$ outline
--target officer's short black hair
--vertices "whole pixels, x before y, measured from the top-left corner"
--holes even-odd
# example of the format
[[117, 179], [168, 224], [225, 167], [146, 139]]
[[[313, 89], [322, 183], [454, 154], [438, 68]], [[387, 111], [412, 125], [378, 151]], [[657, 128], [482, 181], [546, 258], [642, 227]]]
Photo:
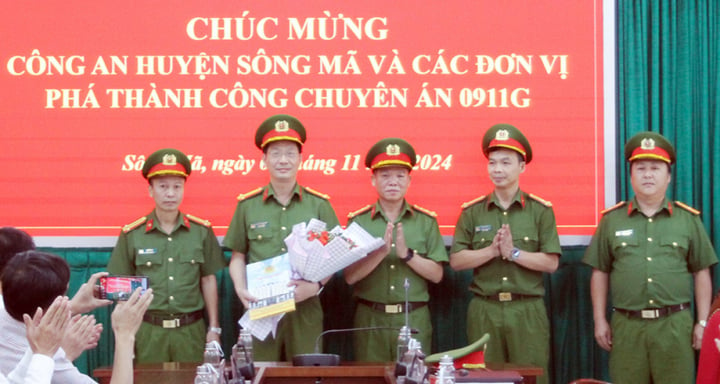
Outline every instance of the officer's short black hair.
[[16, 320], [23, 322], [23, 314], [33, 315], [39, 306], [45, 311], [57, 297], [66, 293], [70, 276], [70, 270], [66, 261], [57, 255], [45, 252], [32, 250], [19, 253], [12, 258], [6, 266], [1, 277], [2, 283], [2, 294], [7, 312]]
[[35, 249], [35, 245], [31, 236], [22, 230], [12, 227], [2, 227], [0, 230], [0, 275], [1, 275], [6, 264], [18, 253]]

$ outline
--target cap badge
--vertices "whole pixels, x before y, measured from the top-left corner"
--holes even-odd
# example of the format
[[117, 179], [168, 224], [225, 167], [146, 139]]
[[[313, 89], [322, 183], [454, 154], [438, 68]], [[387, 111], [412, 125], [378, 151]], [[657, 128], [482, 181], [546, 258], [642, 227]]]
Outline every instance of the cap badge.
[[275, 131], [280, 132], [287, 132], [289, 129], [289, 124], [287, 121], [283, 120], [279, 121], [278, 120], [275, 124]]
[[173, 166], [177, 164], [177, 160], [175, 155], [173, 154], [165, 154], [163, 157], [162, 164], [164, 165]]
[[646, 138], [641, 141], [641, 149], [646, 150], [654, 150], [655, 148], [655, 143], [654, 139], [650, 138]]
[[396, 156], [400, 155], [400, 148], [398, 144], [388, 144], [386, 148], [386, 154], [390, 156]]
[[498, 140], [504, 141], [509, 139], [510, 137], [509, 133], [507, 130], [503, 129], [499, 130], [496, 133], [495, 139]]

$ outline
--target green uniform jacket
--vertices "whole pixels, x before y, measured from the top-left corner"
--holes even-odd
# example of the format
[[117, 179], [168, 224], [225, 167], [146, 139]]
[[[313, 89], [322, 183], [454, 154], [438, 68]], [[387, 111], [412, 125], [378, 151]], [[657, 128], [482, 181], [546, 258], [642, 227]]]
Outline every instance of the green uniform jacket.
[[[399, 258], [393, 246], [389, 255], [367, 276], [355, 284], [353, 289], [355, 296], [375, 302], [386, 303], [401, 303], [405, 301], [404, 279], [408, 277], [410, 285], [408, 293], [409, 301], [428, 301], [429, 297], [426, 280], [416, 273]], [[403, 211], [395, 223], [402, 222], [406, 245], [422, 256], [438, 262], [448, 262], [448, 257], [436, 218], [423, 209], [416, 206], [411, 206], [405, 201]], [[348, 224], [355, 222], [372, 235], [380, 238], [384, 236], [388, 220], [377, 201], [374, 206], [369, 206], [354, 214], [349, 220]], [[397, 235], [394, 229], [393, 234], [393, 243]]]
[[645, 308], [656, 308], [690, 302], [693, 297], [693, 282], [692, 273], [706, 268], [718, 262], [716, 255], [697, 212], [681, 203], [672, 203], [665, 198], [660, 211], [650, 218], [639, 211], [636, 199], [629, 203], [621, 203], [612, 208], [604, 214], [582, 260], [594, 268], [610, 274], [610, 288], [614, 307], [632, 310], [639, 310]]
[[[494, 193], [489, 196], [484, 196], [466, 204], [457, 223], [451, 253], [455, 253], [465, 249], [474, 250], [481, 249], [491, 245], [495, 235], [503, 224], [509, 224], [514, 244], [518, 249], [530, 252], [561, 254], [561, 250], [554, 213], [550, 204], [535, 196], [519, 190], [513, 201], [506, 211], [500, 206]], [[470, 290], [481, 296], [485, 296], [505, 292], [544, 296], [543, 273], [522, 267], [513, 262], [498, 257], [474, 269]]]
[[326, 223], [329, 230], [340, 224], [338, 218], [329, 202], [328, 197], [296, 184], [293, 196], [287, 206], [280, 204], [274, 197], [272, 186], [268, 184], [264, 187], [238, 197], [238, 204], [224, 240], [224, 245], [235, 251], [246, 255], [246, 263], [256, 262], [280, 255], [287, 251], [284, 239], [291, 233], [293, 225], [316, 218]]
[[125, 227], [119, 237], [108, 264], [108, 272], [113, 275], [140, 275], [149, 277], [149, 287], [153, 288], [154, 299], [148, 311], [167, 314], [187, 313], [203, 309], [205, 305], [200, 285], [201, 277], [213, 274], [225, 267], [226, 264], [216, 237], [208, 222], [180, 212], [180, 219], [175, 229], [169, 234], [164, 233], [160, 228], [154, 211], [148, 215]]

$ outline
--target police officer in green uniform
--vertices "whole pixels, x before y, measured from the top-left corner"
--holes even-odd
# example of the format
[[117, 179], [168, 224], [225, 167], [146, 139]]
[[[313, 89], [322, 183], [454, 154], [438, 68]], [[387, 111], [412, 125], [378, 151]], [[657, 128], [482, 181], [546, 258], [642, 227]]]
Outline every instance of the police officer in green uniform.
[[[348, 284], [354, 284], [353, 292], [358, 302], [354, 323], [354, 327], [391, 327], [399, 329], [405, 324], [405, 279], [409, 281], [408, 296], [408, 307], [410, 327], [419, 329], [419, 334], [414, 336], [427, 349], [431, 348], [432, 328], [428, 306], [429, 296], [427, 282], [439, 283], [443, 275], [442, 263], [448, 260], [444, 244], [434, 212], [408, 203], [405, 198], [411, 179], [410, 173], [416, 162], [416, 155], [413, 148], [407, 141], [397, 138], [386, 138], [376, 143], [368, 152], [365, 159], [365, 165], [372, 170], [371, 182], [378, 194], [377, 201], [349, 215], [349, 223], [356, 222], [373, 236], [385, 238], [385, 245], [343, 271]], [[396, 359], [398, 332], [381, 330], [355, 333], [355, 360], [366, 361], [391, 361]]]
[[[604, 349], [610, 351], [610, 374], [613, 382], [618, 384], [669, 383], [675, 384], [693, 383], [695, 362], [693, 348], [700, 349], [705, 321], [710, 307], [712, 291], [709, 267], [718, 261], [697, 211], [682, 203], [669, 201], [665, 195], [671, 179], [671, 166], [675, 160], [675, 150], [664, 136], [651, 132], [642, 132], [631, 138], [625, 145], [625, 157], [630, 164], [631, 183], [635, 196], [631, 202], [622, 202], [606, 210], [586, 251], [583, 261], [593, 267], [591, 286], [596, 341]], [[610, 292], [614, 310], [609, 324], [606, 318], [607, 294]], [[694, 290], [695, 301], [695, 323], [691, 309]]]
[[519, 189], [519, 178], [532, 158], [532, 151], [528, 140], [516, 127], [506, 124], [498, 124], [491, 127], [484, 136], [482, 144], [483, 152], [488, 159], [488, 172], [495, 189], [490, 195], [480, 197], [465, 204], [458, 220], [450, 253], [450, 266], [456, 270], [473, 269], [473, 279], [469, 290], [474, 294], [467, 312], [468, 336], [470, 341], [478, 340], [485, 332], [491, 335], [485, 357], [486, 362], [509, 362], [543, 367], [546, 374], [538, 378], [538, 383], [547, 383], [547, 373], [549, 352], [549, 323], [544, 302], [543, 273], [552, 273], [558, 268], [561, 250], [554, 214], [550, 203]]
[[[108, 264], [108, 273], [115, 275], [136, 275], [149, 276], [149, 285], [154, 291], [154, 299], [145, 315], [136, 338], [136, 358], [138, 363], [163, 362], [202, 362], [205, 343], [214, 340], [219, 341], [221, 330], [219, 326], [217, 285], [215, 273], [225, 267], [225, 262], [217, 239], [208, 221], [180, 212], [179, 207], [182, 202], [186, 180], [191, 172], [190, 162], [186, 155], [176, 149], [162, 149], [150, 155], [143, 166], [142, 175], [149, 181], [149, 193], [155, 202], [155, 210], [125, 226], [122, 230]], [[208, 329], [205, 324], [203, 308], [207, 310]]]
[[[224, 241], [225, 245], [233, 250], [229, 270], [237, 295], [247, 309], [249, 303], [257, 300], [248, 292], [246, 280], [246, 264], [271, 258], [287, 252], [284, 240], [291, 232], [294, 225], [314, 218], [324, 221], [330, 229], [339, 224], [337, 217], [329, 201], [329, 197], [297, 184], [297, 172], [302, 160], [302, 147], [306, 139], [306, 130], [297, 118], [287, 115], [275, 115], [264, 121], [256, 131], [255, 145], [263, 151], [262, 161], [266, 164], [270, 177], [270, 184], [239, 196], [236, 209]], [[294, 355], [314, 352], [315, 338], [323, 331], [323, 313], [318, 295], [329, 278], [316, 283], [294, 279], [296, 310], [285, 314], [278, 325], [275, 337], [271, 335], [264, 340], [253, 339], [255, 359], [259, 361], [291, 360]]]

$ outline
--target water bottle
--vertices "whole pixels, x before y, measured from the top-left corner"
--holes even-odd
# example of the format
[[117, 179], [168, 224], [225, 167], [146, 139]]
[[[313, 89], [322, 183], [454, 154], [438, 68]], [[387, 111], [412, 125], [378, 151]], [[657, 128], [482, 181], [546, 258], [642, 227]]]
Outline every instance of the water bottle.
[[217, 379], [217, 383], [222, 383], [224, 380], [224, 364], [225, 366], [224, 354], [220, 345], [217, 341], [213, 341], [206, 344], [204, 355], [204, 361], [205, 365], [210, 365], [212, 369], [211, 372]]
[[250, 333], [247, 329], [241, 329], [238, 338], [237, 342], [232, 349], [232, 357], [233, 379], [252, 379], [254, 375], [253, 352], [252, 337]]
[[196, 368], [196, 375], [194, 380], [194, 384], [217, 384], [217, 378], [215, 374], [207, 364], [203, 364]]
[[409, 327], [403, 326], [400, 331], [398, 337], [397, 350], [396, 361], [399, 362], [402, 360], [405, 354], [408, 350], [411, 337], [411, 333]]
[[439, 363], [439, 368], [436, 377], [437, 377], [436, 384], [455, 384], [455, 371], [453, 359], [449, 355], [444, 355], [441, 359]]

